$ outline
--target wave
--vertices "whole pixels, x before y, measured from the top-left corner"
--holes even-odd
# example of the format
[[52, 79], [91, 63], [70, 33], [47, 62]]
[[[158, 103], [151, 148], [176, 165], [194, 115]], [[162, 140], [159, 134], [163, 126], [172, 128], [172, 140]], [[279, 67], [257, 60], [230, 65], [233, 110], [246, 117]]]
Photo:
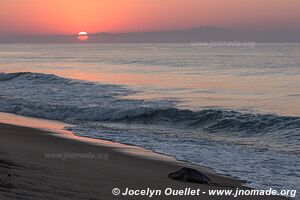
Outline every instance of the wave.
[[181, 110], [174, 108], [170, 108], [166, 109], [152, 109], [144, 110], [143, 114], [137, 115], [128, 115], [120, 121], [158, 124], [161, 123], [167, 123], [171, 124], [175, 126], [182, 126], [193, 129], [198, 128], [202, 128], [208, 131], [213, 132], [219, 131], [251, 133], [264, 133], [276, 130], [285, 130], [289, 129], [294, 130], [300, 128], [300, 117], [281, 116], [269, 114], [256, 114], [239, 112], [235, 111], [219, 110], [208, 109], [199, 111]]
[[1, 73], [0, 76], [0, 81], [5, 81], [13, 79], [26, 74], [32, 74], [29, 72], [21, 72], [19, 73]]
[[282, 130], [295, 132], [299, 132], [300, 126], [300, 117], [282, 116], [271, 114], [259, 114], [234, 111], [211, 109], [207, 109], [199, 111], [183, 110], [177, 109], [170, 101], [157, 101], [129, 100], [117, 98], [130, 94], [134, 92], [120, 86], [91, 83], [58, 77], [53, 75], [25, 72], [21, 73], [0, 74], [2, 97], [0, 100], [1, 106], [0, 111], [49, 119], [60, 120], [68, 122], [83, 121], [104, 121], [163, 125], [179, 127], [186, 129], [202, 129], [211, 132], [235, 132], [243, 134], [259, 134], [272, 132]]
[[135, 91], [120, 85], [111, 85], [74, 80], [47, 74], [24, 72], [20, 73], [0, 74], [0, 111], [22, 115], [62, 121], [76, 125], [68, 128], [76, 134], [81, 136], [113, 140], [120, 142], [144, 147], [159, 152], [174, 156], [178, 159], [211, 167], [221, 173], [243, 178], [253, 181], [250, 186], [262, 188], [274, 187], [276, 181], [278, 190], [287, 184], [291, 188], [296, 188], [300, 175], [291, 176], [284, 172], [299, 172], [300, 138], [300, 116], [284, 116], [273, 114], [266, 114], [220, 109], [205, 109], [197, 111], [177, 108], [175, 102], [167, 100], [159, 100], [153, 101], [126, 99], [128, 95], [135, 94]]

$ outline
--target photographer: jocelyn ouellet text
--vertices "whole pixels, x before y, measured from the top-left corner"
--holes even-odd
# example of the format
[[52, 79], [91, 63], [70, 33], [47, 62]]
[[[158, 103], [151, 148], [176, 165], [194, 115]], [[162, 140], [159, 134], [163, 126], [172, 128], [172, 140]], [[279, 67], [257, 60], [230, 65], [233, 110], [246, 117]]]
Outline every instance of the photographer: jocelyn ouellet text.
[[217, 196], [231, 196], [235, 197], [244, 196], [283, 196], [290, 197], [294, 198], [296, 195], [296, 190], [279, 190], [273, 189], [271, 188], [267, 190], [247, 189], [238, 189], [240, 188], [232, 189], [211, 189], [206, 191], [202, 191], [200, 188], [196, 189], [189, 188], [179, 189], [167, 188], [163, 190], [159, 189], [153, 189], [149, 188], [143, 189], [134, 189], [126, 188], [122, 190], [118, 188], [114, 188], [111, 193], [116, 196], [120, 195], [125, 196], [145, 196], [150, 198], [156, 196], [198, 196], [202, 195]]

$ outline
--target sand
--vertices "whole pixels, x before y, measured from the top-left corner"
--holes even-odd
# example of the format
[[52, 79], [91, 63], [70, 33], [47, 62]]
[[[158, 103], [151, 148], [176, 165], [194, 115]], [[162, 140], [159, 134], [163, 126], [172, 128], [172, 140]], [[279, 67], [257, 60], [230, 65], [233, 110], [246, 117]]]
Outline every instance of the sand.
[[[223, 187], [212, 186], [171, 180], [167, 175], [171, 172], [179, 170], [183, 166], [188, 166], [188, 163], [176, 162], [170, 160], [152, 159], [148, 157], [133, 155], [119, 151], [117, 147], [110, 147], [110, 145], [102, 145], [90, 143], [85, 141], [75, 140], [69, 138], [57, 137], [57, 133], [53, 133], [37, 129], [5, 124], [0, 124], [0, 199], [20, 199], [25, 200], [29, 199], [40, 200], [49, 199], [58, 200], [81, 199], [85, 200], [134, 199], [150, 199], [149, 196], [125, 196], [121, 195], [115, 196], [111, 193], [113, 188], [118, 188], [123, 192], [128, 188], [141, 190], [146, 188], [161, 190], [163, 196], [154, 196], [151, 199], [262, 199], [283, 199], [278, 197], [251, 196], [234, 198], [233, 196], [208, 196], [208, 194], [202, 194], [199, 196], [166, 196], [163, 194], [166, 188], [179, 189], [191, 188], [196, 190], [199, 189], [204, 192], [210, 189], [224, 189], [243, 188], [240, 181], [230, 178], [221, 176], [203, 168], [198, 168], [215, 182]], [[68, 155], [66, 159], [50, 158], [51, 155]]]

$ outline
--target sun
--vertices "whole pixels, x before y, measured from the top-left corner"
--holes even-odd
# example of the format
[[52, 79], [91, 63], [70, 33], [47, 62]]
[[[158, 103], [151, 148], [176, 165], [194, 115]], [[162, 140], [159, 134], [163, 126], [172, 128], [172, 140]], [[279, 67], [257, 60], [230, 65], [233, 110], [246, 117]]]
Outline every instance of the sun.
[[80, 32], [79, 31], [78, 36], [77, 38], [81, 41], [85, 41], [88, 40], [89, 37], [87, 32]]

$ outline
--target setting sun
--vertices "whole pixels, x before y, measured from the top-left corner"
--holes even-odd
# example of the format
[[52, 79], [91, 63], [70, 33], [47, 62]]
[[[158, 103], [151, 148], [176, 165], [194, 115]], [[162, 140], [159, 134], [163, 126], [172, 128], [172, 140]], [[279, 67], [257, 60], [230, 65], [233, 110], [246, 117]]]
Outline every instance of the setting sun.
[[88, 40], [89, 37], [87, 32], [80, 32], [79, 31], [78, 36], [77, 38], [81, 41], [85, 41]]

